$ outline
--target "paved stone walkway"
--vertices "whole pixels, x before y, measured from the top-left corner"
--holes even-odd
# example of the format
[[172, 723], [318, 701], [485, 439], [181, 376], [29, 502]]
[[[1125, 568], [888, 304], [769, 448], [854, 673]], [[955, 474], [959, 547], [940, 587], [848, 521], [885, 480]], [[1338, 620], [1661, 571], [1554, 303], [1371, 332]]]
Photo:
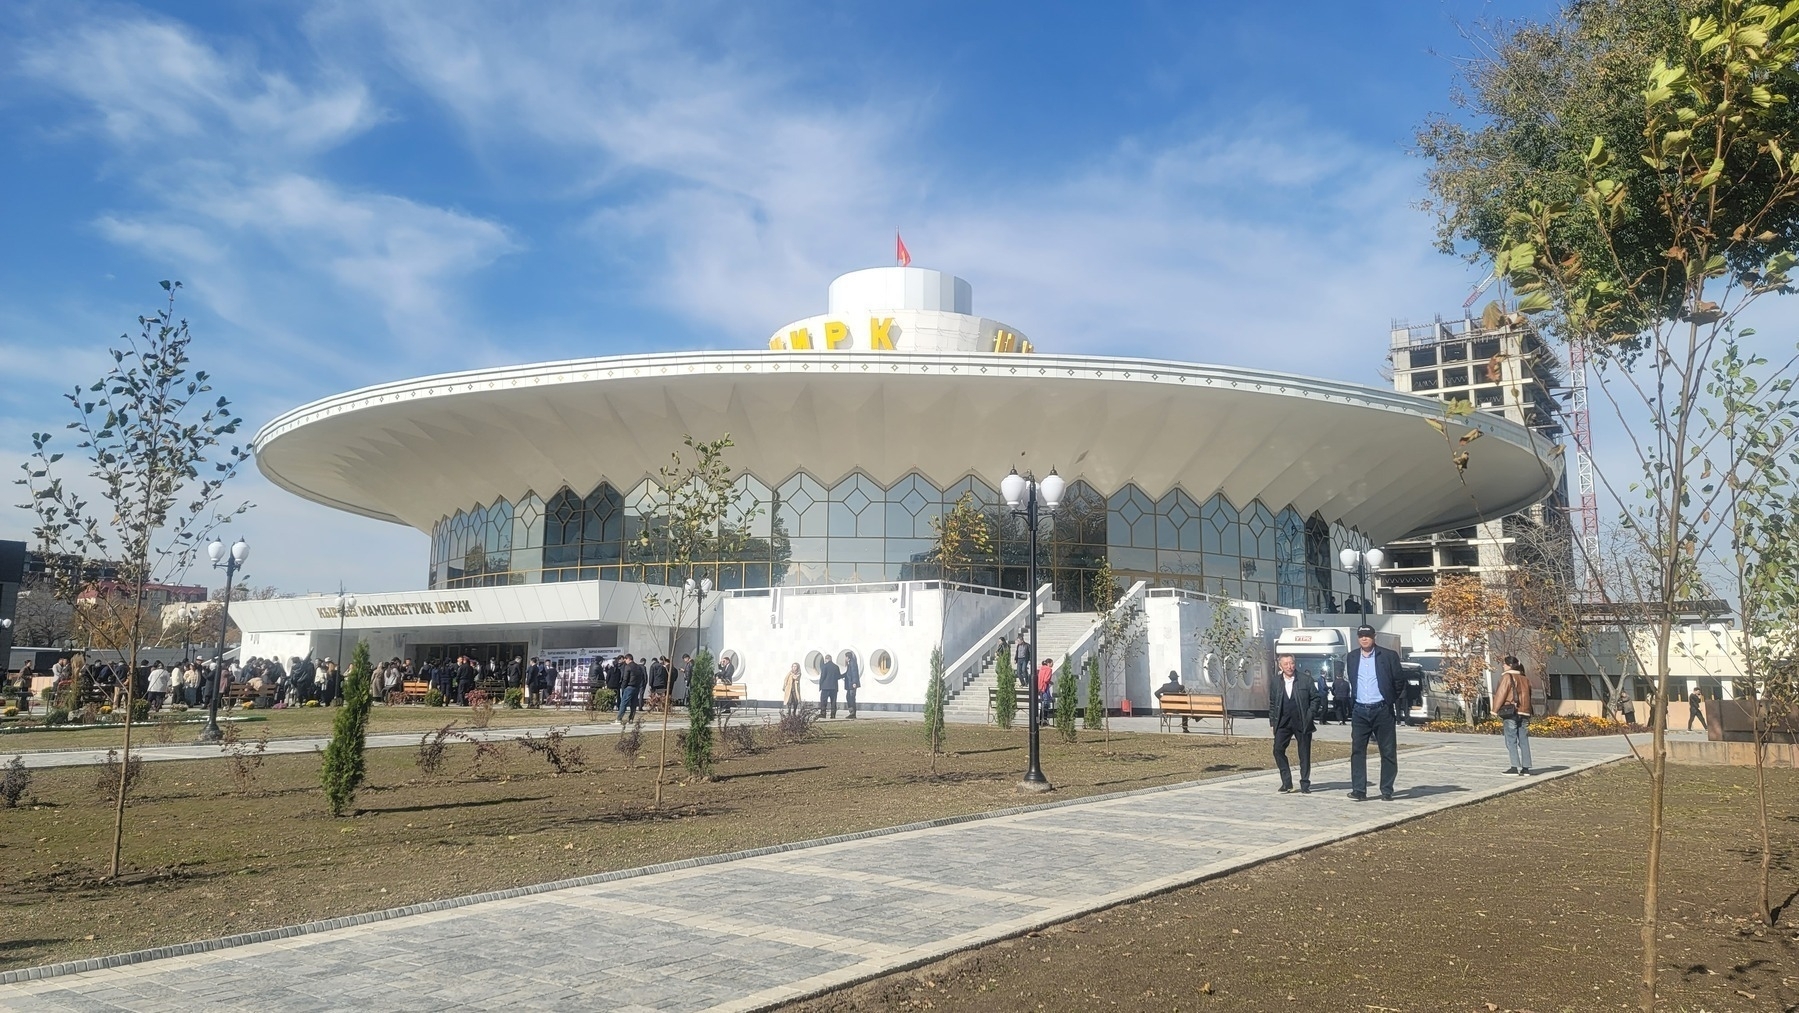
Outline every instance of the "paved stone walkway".
[[[1504, 748], [1496, 737], [1452, 736], [1400, 755], [1399, 797], [1390, 803], [1349, 801], [1347, 762], [1319, 765], [1311, 796], [1277, 795], [1271, 771], [772, 849], [592, 877], [553, 887], [537, 887], [170, 949], [0, 975], [0, 1008], [19, 1011], [216, 1009], [257, 1011], [501, 1009], [582, 1010], [754, 1010], [876, 976], [1091, 911], [1581, 770], [1625, 755], [1618, 739], [1537, 741], [1538, 777], [1503, 776]], [[994, 855], [1033, 856], [1007, 869], [995, 868]]]

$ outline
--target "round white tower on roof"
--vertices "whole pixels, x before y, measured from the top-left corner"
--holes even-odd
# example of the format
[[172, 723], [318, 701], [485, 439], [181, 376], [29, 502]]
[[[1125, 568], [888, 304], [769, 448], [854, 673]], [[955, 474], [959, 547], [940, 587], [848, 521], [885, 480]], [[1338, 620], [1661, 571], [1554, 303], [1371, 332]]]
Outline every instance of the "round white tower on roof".
[[894, 266], [859, 270], [839, 276], [829, 285], [827, 313], [842, 315], [853, 315], [879, 311], [906, 310], [928, 310], [973, 315], [972, 287], [966, 280], [940, 271], [923, 268]]
[[894, 266], [858, 270], [840, 276], [829, 285], [826, 313], [789, 323], [770, 337], [769, 350], [856, 350], [981, 353], [1028, 352], [1033, 346], [1014, 327], [973, 314], [972, 286], [965, 279], [933, 269]]

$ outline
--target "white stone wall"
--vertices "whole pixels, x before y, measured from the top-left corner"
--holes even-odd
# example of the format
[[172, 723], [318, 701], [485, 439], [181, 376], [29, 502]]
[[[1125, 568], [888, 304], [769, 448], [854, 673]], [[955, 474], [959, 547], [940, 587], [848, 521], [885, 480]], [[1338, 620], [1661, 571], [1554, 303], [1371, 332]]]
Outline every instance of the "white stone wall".
[[[834, 589], [834, 593], [803, 593], [813, 589], [771, 589], [768, 593], [725, 597], [720, 605], [721, 650], [737, 657], [739, 677], [752, 700], [777, 701], [789, 664], [800, 662], [806, 682], [805, 699], [817, 700], [817, 666], [825, 651], [840, 659], [844, 651], [854, 651], [862, 663], [863, 684], [858, 697], [860, 704], [907, 709], [921, 708], [925, 699], [930, 651], [942, 641], [947, 665], [1017, 606], [1020, 599], [949, 591], [948, 612], [944, 611], [944, 592], [915, 584], [877, 585], [872, 589]], [[875, 670], [874, 657], [884, 650], [893, 662], [885, 674]]]

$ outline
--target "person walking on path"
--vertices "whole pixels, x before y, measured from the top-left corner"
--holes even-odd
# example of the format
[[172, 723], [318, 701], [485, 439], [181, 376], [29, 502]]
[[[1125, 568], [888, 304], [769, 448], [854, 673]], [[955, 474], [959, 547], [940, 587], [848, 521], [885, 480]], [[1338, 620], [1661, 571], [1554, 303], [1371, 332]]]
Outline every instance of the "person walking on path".
[[1050, 659], [1045, 658], [1041, 661], [1037, 674], [1039, 702], [1039, 721], [1044, 723], [1048, 722], [1053, 711], [1053, 704], [1051, 698], [1054, 673], [1054, 667]]
[[1525, 776], [1530, 774], [1531, 759], [1528, 726], [1532, 710], [1532, 689], [1519, 661], [1515, 656], [1505, 656], [1504, 661], [1506, 668], [1494, 693], [1495, 709], [1502, 721], [1504, 740], [1511, 765], [1503, 773]]
[[[1154, 695], [1158, 701], [1166, 695], [1185, 696], [1188, 692], [1180, 680], [1179, 671], [1171, 670], [1168, 676], [1168, 682], [1155, 690]], [[1181, 732], [1185, 734], [1189, 733], [1189, 716], [1183, 712], [1181, 716]]]
[[1331, 685], [1331, 703], [1334, 713], [1334, 718], [1338, 724], [1346, 725], [1350, 722], [1353, 696], [1351, 685], [1346, 675], [1339, 673]]
[[847, 719], [855, 719], [857, 715], [857, 692], [861, 684], [858, 660], [854, 652], [846, 652], [842, 675], [842, 684], [845, 702]]
[[1351, 651], [1346, 660], [1346, 671], [1352, 680], [1354, 699], [1351, 718], [1352, 741], [1351, 766], [1352, 789], [1348, 798], [1358, 802], [1367, 800], [1367, 747], [1370, 737], [1377, 741], [1380, 758], [1380, 798], [1389, 801], [1393, 798], [1397, 767], [1396, 723], [1393, 706], [1400, 689], [1400, 660], [1394, 651], [1375, 644], [1375, 629], [1364, 624], [1357, 629], [1358, 648]]
[[[1269, 718], [1273, 732], [1273, 753], [1280, 776], [1280, 793], [1291, 793], [1295, 790], [1287, 756], [1288, 744], [1296, 741], [1300, 773], [1298, 789], [1300, 793], [1310, 794], [1311, 747], [1316, 717], [1323, 707], [1314, 678], [1298, 676], [1294, 657], [1289, 654], [1277, 655], [1277, 672], [1271, 677], [1268, 689]], [[1390, 795], [1390, 788], [1383, 793]]]
[[1689, 717], [1687, 729], [1691, 731], [1695, 721], [1699, 721], [1702, 728], [1704, 727], [1703, 706], [1703, 699], [1698, 688], [1694, 686], [1690, 691], [1687, 697], [1687, 703], [1689, 710]]
[[799, 662], [792, 663], [783, 683], [783, 702], [785, 713], [791, 715], [797, 715], [800, 709], [802, 697], [802, 686], [803, 680]]
[[841, 673], [835, 662], [828, 653], [823, 655], [819, 668], [820, 706], [820, 717], [835, 718]]
[[642, 694], [648, 679], [645, 669], [633, 656], [627, 654], [620, 659], [621, 671], [619, 676], [620, 682], [618, 709], [618, 720], [620, 724], [628, 724], [635, 719], [642, 704]]

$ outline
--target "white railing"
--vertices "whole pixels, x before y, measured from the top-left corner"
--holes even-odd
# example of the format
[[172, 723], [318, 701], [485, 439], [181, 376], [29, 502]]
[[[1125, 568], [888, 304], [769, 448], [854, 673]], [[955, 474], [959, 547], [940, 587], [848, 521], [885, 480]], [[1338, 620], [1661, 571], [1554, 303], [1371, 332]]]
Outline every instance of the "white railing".
[[984, 634], [975, 640], [967, 650], [945, 668], [948, 692], [947, 700], [956, 696], [976, 678], [984, 668], [987, 656], [998, 638], [1024, 624], [1027, 610], [1034, 602], [1039, 609], [1048, 599], [1054, 585], [1045, 582], [1034, 595], [1021, 601], [1018, 605]]
[[1110, 613], [1102, 614], [1088, 629], [1065, 653], [1069, 671], [1079, 679], [1080, 666], [1085, 662], [1086, 656], [1099, 648], [1097, 641], [1105, 625], [1111, 617], [1127, 611], [1149, 595], [1147, 581], [1139, 580], [1116, 603]]

